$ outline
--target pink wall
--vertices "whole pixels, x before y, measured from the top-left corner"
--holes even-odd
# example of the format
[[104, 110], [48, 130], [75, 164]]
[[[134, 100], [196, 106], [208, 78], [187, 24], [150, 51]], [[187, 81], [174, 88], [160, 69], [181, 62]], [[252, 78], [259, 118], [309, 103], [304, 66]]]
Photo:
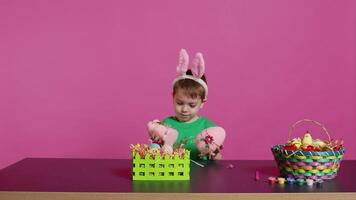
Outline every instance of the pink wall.
[[[354, 145], [356, 129], [356, 60], [356, 30], [356, 3], [352, 0], [337, 1], [333, 0], [253, 0], [193, 1], [185, 0], [169, 1], [161, 0], [145, 1], [131, 0], [123, 1], [109, 0], [101, 1], [73, 0], [62, 1], [30, 0], [1, 0], [0, 8], [0, 168], [27, 157], [129, 158], [129, 143], [147, 142], [146, 121], [157, 118], [161, 119], [173, 113], [171, 94], [171, 82], [174, 78], [178, 52], [183, 46], [191, 53], [202, 51], [205, 55], [210, 92], [210, 98], [201, 114], [227, 129], [228, 136], [224, 152], [224, 159], [271, 159], [270, 146], [287, 141], [288, 129], [292, 123], [301, 118], [312, 118], [324, 123], [334, 138], [345, 138], [347, 153], [344, 159], [356, 159], [356, 150]], [[314, 137], [325, 138], [319, 129], [313, 128]], [[306, 128], [296, 130], [295, 136], [301, 136]]]

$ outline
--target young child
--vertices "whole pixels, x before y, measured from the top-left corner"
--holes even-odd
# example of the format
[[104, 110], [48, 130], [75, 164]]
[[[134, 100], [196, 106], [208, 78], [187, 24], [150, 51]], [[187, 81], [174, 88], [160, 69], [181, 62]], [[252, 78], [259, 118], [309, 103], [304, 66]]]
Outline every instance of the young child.
[[204, 74], [205, 68], [203, 57], [201, 53], [197, 53], [192, 62], [191, 69], [188, 69], [189, 59], [187, 52], [182, 48], [179, 58], [179, 63], [177, 67], [178, 76], [173, 82], [173, 104], [175, 112], [175, 116], [169, 117], [163, 120], [163, 124], [177, 130], [178, 132], [178, 137], [174, 145], [175, 147], [182, 145], [191, 152], [191, 159], [205, 158], [212, 159], [221, 159], [221, 155], [220, 151], [222, 148], [222, 144], [225, 138], [225, 133], [223, 129], [218, 127], [212, 122], [207, 119], [208, 118], [198, 116], [198, 112], [202, 109], [207, 100], [208, 94], [208, 88], [206, 79]]

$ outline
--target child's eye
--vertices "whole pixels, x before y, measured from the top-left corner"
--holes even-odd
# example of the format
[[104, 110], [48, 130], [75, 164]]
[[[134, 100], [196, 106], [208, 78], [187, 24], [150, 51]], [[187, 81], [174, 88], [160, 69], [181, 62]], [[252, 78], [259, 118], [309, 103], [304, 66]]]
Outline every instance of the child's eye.
[[190, 104], [191, 109], [192, 108], [196, 107], [196, 105], [194, 104]]
[[183, 105], [183, 103], [181, 102], [177, 102], [178, 105]]

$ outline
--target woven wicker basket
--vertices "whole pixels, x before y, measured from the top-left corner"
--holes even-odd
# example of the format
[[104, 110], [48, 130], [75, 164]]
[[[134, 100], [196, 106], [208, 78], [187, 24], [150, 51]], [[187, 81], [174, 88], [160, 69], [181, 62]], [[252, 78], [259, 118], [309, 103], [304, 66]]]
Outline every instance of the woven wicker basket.
[[[280, 171], [281, 176], [290, 177], [301, 179], [308, 178], [316, 180], [317, 179], [329, 180], [335, 178], [339, 169], [342, 158], [344, 154], [344, 150], [343, 148], [337, 151], [324, 151], [320, 152], [314, 151], [301, 151], [299, 150], [295, 151], [283, 150], [284, 145], [275, 145], [271, 149]], [[311, 122], [321, 127], [323, 131], [328, 137], [329, 141], [331, 140], [328, 132], [324, 125], [316, 121], [308, 119], [303, 119], [293, 124], [289, 131], [289, 136], [288, 141], [291, 137], [291, 135], [297, 125], [306, 122]]]

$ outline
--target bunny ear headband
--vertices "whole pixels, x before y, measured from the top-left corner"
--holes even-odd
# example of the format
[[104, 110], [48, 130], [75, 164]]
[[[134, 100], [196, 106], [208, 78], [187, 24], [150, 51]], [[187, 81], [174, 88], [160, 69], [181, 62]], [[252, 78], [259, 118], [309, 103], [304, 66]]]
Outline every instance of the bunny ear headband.
[[192, 62], [190, 68], [192, 72], [193, 75], [187, 75], [186, 72], [188, 71], [189, 65], [189, 57], [187, 52], [185, 49], [181, 49], [180, 53], [179, 54], [179, 60], [177, 68], [177, 73], [178, 77], [173, 81], [173, 85], [178, 81], [184, 79], [189, 79], [193, 80], [197, 82], [204, 88], [205, 92], [205, 98], [204, 98], [206, 101], [208, 94], [208, 88], [207, 84], [200, 78], [204, 75], [205, 70], [205, 66], [203, 56], [200, 52], [196, 53], [195, 57]]

